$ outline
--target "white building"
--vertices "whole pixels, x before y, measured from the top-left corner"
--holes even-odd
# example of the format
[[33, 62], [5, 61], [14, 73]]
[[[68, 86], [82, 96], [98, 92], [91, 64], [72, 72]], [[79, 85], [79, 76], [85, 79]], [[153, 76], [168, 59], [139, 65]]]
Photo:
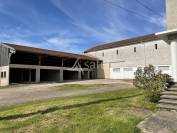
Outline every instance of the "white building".
[[138, 37], [125, 40], [123, 40], [102, 45], [97, 46], [89, 49], [85, 51], [85, 54], [95, 57], [101, 60], [103, 60], [103, 70], [97, 73], [99, 78], [118, 79], [133, 79], [134, 77], [134, 73], [137, 69], [138, 67], [142, 67], [146, 66], [150, 64], [154, 65], [158, 69], [162, 70], [162, 72], [170, 74], [174, 79], [175, 82], [177, 82], [177, 26], [177, 13], [175, 9], [177, 8], [177, 0], [166, 0], [167, 25], [168, 29], [167, 31], [152, 34]]

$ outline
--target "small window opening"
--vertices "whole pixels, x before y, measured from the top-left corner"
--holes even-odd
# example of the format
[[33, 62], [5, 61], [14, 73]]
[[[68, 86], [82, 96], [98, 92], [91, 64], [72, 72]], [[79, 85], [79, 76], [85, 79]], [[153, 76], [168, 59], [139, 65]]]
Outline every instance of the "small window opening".
[[2, 71], [1, 74], [1, 78], [3, 78], [4, 73]]
[[117, 54], [118, 56], [119, 52], [117, 49]]
[[134, 52], [136, 52], [136, 47], [134, 47]]
[[4, 76], [5, 79], [6, 77], [6, 73], [5, 71], [3, 76]]
[[158, 47], [157, 44], [155, 44], [155, 48], [157, 51]]

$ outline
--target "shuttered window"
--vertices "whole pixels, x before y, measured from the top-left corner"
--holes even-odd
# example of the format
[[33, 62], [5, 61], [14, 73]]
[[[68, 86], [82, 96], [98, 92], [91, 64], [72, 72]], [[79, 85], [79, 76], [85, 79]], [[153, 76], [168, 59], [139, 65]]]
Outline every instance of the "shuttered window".
[[113, 68], [113, 72], [115, 72], [119, 73], [120, 72], [120, 68]]

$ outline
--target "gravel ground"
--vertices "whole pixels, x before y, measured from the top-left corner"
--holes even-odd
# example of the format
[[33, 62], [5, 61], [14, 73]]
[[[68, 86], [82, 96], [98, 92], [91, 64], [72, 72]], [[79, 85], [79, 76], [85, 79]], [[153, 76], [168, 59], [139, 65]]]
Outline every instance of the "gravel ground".
[[[76, 96], [81, 96], [91, 94], [101, 93], [118, 90], [122, 89], [133, 88], [134, 88], [131, 82], [130, 81], [114, 80], [105, 80], [101, 79], [103, 80], [93, 80], [77, 81], [73, 82], [57, 83], [49, 83], [25, 85], [19, 85], [11, 86], [1, 89], [0, 90], [0, 106], [7, 106], [19, 104], [23, 103], [36, 101], [49, 99], [54, 98], [60, 98]], [[55, 86], [65, 85], [66, 84], [82, 84], [80, 85], [88, 84], [95, 84], [94, 89], [74, 90], [61, 90], [56, 88]], [[100, 85], [99, 88], [96, 88], [96, 84], [105, 84], [107, 85], [100, 88]]]

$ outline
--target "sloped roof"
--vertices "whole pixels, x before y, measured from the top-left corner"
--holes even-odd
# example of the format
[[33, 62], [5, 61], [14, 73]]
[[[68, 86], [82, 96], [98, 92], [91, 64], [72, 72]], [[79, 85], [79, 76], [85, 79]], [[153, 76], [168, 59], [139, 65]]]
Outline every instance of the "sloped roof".
[[129, 39], [122, 40], [114, 42], [101, 45], [96, 46], [92, 48], [88, 49], [85, 51], [83, 52], [85, 53], [97, 51], [107, 49], [119, 47], [131, 45], [138, 43], [151, 41], [158, 40], [159, 40], [158, 36], [157, 36], [154, 34], [149, 34], [147, 35], [141, 36]]
[[72, 58], [76, 59], [74, 58], [78, 59], [76, 58], [87, 60], [95, 60], [96, 62], [97, 58], [90, 57], [85, 55], [79, 54], [70, 53], [58, 51], [49, 50], [40, 48], [36, 48], [27, 46], [17, 45], [18, 44], [3, 43], [4, 44], [9, 46], [13, 48], [18, 52], [18, 51], [31, 53], [45, 55], [60, 57]]

